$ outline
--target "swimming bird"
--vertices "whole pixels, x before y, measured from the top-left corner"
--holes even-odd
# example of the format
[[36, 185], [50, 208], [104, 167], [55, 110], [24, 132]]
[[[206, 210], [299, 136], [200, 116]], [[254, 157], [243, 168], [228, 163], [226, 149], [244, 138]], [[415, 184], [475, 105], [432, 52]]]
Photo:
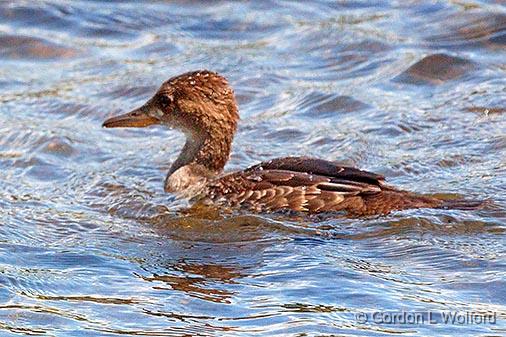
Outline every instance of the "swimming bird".
[[222, 173], [229, 158], [239, 118], [238, 109], [233, 90], [223, 76], [209, 70], [202, 70], [182, 74], [171, 78], [163, 83], [155, 95], [142, 106], [128, 113], [107, 119], [102, 125], [107, 128], [124, 127], [145, 127], [156, 124], [162, 124], [182, 131], [186, 136], [186, 142], [179, 156], [171, 166], [165, 181], [164, 190], [195, 201], [199, 200], [216, 205], [238, 208], [246, 208], [252, 211], [261, 212], [288, 210], [311, 213], [330, 212], [344, 212], [352, 216], [362, 216], [384, 214], [397, 210], [416, 208], [447, 208], [474, 209], [481, 203], [465, 200], [443, 200], [398, 189], [386, 183], [384, 176], [323, 159], [304, 157], [286, 157], [269, 160], [239, 171]]

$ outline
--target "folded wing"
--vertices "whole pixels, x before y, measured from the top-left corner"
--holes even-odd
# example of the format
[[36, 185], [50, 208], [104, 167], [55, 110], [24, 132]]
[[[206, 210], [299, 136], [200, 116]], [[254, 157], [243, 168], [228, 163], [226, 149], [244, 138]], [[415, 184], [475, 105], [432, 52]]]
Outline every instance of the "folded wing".
[[223, 176], [209, 184], [209, 195], [216, 201], [223, 202], [231, 206], [244, 206], [260, 211], [286, 209], [311, 212], [336, 211], [363, 207], [363, 197], [379, 193], [384, 189], [389, 189], [384, 183], [384, 177], [380, 175], [350, 167], [340, 165], [335, 162], [305, 157], [286, 157], [270, 160], [251, 167], [243, 171], [236, 172]]

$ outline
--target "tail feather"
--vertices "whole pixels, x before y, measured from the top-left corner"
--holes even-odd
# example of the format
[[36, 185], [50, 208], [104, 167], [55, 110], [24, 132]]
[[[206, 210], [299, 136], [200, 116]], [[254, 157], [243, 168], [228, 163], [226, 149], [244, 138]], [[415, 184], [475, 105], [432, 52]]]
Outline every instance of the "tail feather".
[[468, 210], [477, 210], [485, 208], [489, 203], [490, 205], [490, 201], [486, 200], [473, 200], [459, 199], [456, 199], [452, 200], [443, 200], [442, 204], [435, 208], [445, 209]]

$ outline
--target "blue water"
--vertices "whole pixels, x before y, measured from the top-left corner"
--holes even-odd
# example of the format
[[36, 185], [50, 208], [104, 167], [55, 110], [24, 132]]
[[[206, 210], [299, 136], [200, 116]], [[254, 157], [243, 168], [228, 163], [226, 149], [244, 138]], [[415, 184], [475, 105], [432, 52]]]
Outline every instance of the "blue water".
[[[6, 1], [0, 2], [0, 336], [247, 336], [251, 335], [324, 336], [506, 336], [506, 55], [506, 9], [502, 1], [463, 1], [250, 1], [236, 2], [214, 1]], [[102, 130], [103, 119], [139, 106], [168, 78], [183, 72], [207, 68], [225, 75], [234, 88], [240, 106], [241, 120], [228, 170], [240, 168], [277, 156], [307, 155], [336, 160], [386, 175], [388, 183], [417, 192], [493, 200], [490, 208], [474, 211], [438, 210], [409, 210], [365, 219], [268, 214], [224, 214], [207, 210], [186, 211], [186, 204], [163, 192], [163, 178], [185, 141], [180, 133], [162, 128]], [[446, 317], [457, 313], [461, 315], [453, 323]]]

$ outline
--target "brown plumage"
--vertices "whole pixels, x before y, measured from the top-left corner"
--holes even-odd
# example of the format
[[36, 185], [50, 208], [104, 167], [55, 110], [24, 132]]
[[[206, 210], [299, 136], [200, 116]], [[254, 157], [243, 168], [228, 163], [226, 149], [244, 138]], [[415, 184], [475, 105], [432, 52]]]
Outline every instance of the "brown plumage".
[[386, 214], [394, 210], [413, 208], [454, 208], [470, 209], [478, 207], [481, 203], [463, 200], [447, 201], [399, 190], [386, 184], [383, 176], [321, 159], [302, 157], [277, 158], [251, 167], [246, 170], [223, 174], [223, 169], [229, 157], [239, 115], [233, 91], [228, 84], [225, 78], [213, 72], [204, 70], [182, 74], [164, 82], [156, 94], [143, 106], [129, 113], [106, 120], [103, 125], [107, 127], [143, 127], [154, 124], [164, 124], [181, 130], [188, 138], [180, 155], [170, 168], [165, 184], [165, 190], [195, 200], [199, 199], [231, 207], [244, 207], [253, 211], [275, 211], [284, 209], [311, 213], [344, 211], [352, 215], [363, 215]]
[[235, 172], [210, 181], [207, 185], [206, 195], [215, 202], [221, 202], [233, 207], [241, 205], [256, 211], [270, 211], [284, 209], [314, 213], [336, 211], [345, 211], [353, 215], [363, 215], [384, 214], [396, 209], [428, 207], [438, 207], [443, 206], [444, 202], [438, 199], [425, 197], [408, 192], [398, 190], [385, 184], [383, 176], [350, 167], [341, 166], [336, 163], [319, 159], [304, 157], [286, 157], [264, 162], [242, 171]]

